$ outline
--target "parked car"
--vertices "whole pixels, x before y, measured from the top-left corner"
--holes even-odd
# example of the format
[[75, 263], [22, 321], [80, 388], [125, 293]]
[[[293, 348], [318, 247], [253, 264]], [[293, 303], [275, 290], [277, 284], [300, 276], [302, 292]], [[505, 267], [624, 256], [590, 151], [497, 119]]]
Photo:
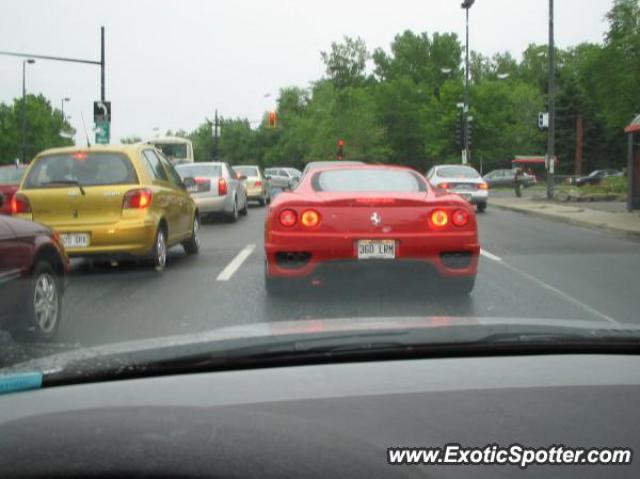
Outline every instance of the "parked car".
[[232, 222], [236, 222], [240, 215], [248, 215], [248, 199], [245, 185], [246, 177], [238, 173], [227, 163], [219, 162], [208, 162], [204, 163], [184, 164], [176, 166], [176, 170], [185, 182], [191, 179], [193, 184], [188, 189], [197, 206], [201, 216], [217, 214], [223, 214]]
[[11, 202], [13, 197], [19, 186], [21, 180], [29, 165], [21, 164], [13, 164], [0, 166], [0, 214], [11, 215]]
[[621, 171], [613, 169], [604, 169], [600, 170], [595, 170], [586, 176], [575, 178], [575, 184], [580, 187], [586, 185], [593, 185], [600, 184], [604, 178], [615, 176], [622, 176], [623, 174]]
[[33, 160], [13, 201], [12, 214], [43, 223], [59, 233], [69, 256], [97, 259], [149, 259], [157, 271], [165, 268], [168, 247], [181, 243], [188, 254], [197, 254], [199, 250], [199, 211], [176, 170], [161, 153], [149, 144], [131, 145], [97, 146], [81, 149], [70, 147], [48, 150], [41, 153]]
[[59, 236], [49, 228], [40, 224], [7, 216], [0, 216], [0, 323], [31, 340], [40, 341], [51, 340], [57, 332], [62, 315], [62, 296], [66, 285], [70, 263]]
[[332, 161], [315, 161], [307, 163], [302, 173], [302, 177], [303, 177], [312, 170], [326, 166], [338, 166], [345, 165], [349, 166], [366, 164], [361, 161], [334, 160]]
[[479, 250], [476, 216], [470, 204], [455, 195], [441, 195], [430, 187], [423, 176], [409, 168], [376, 165], [320, 166], [304, 176], [296, 190], [278, 195], [271, 205], [265, 227], [265, 286], [269, 294], [286, 293], [293, 282], [312, 281], [335, 273], [342, 277], [348, 272], [385, 271], [410, 267], [419, 274], [423, 272], [426, 278], [434, 267], [449, 292], [464, 295], [470, 293], [475, 283]]
[[291, 168], [279, 167], [265, 169], [265, 174], [271, 177], [271, 183], [273, 188], [287, 189], [291, 189], [298, 184], [301, 174], [297, 173], [297, 170]]
[[[506, 187], [513, 188], [515, 181], [515, 170], [511, 169], [497, 169], [488, 173], [483, 177], [485, 182], [489, 185], [490, 188], [501, 187]], [[523, 173], [519, 176], [523, 187], [529, 187], [534, 186], [537, 182], [536, 177], [527, 173]]]
[[474, 168], [464, 165], [439, 165], [430, 169], [426, 176], [430, 183], [434, 186], [448, 192], [457, 194], [476, 206], [477, 209], [480, 213], [486, 209], [488, 201], [488, 185]]
[[271, 180], [269, 176], [264, 173], [261, 167], [254, 165], [240, 165], [238, 166], [233, 166], [234, 171], [246, 177], [246, 188], [249, 201], [256, 201], [262, 206], [271, 203]]

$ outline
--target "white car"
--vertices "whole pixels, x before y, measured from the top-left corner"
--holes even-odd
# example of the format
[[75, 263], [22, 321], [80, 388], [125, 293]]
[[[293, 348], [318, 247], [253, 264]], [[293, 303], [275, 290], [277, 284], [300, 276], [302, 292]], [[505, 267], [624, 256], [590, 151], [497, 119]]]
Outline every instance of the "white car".
[[247, 193], [249, 201], [257, 201], [262, 207], [271, 202], [271, 184], [270, 177], [264, 173], [260, 167], [256, 165], [237, 165], [233, 167], [236, 172], [246, 177], [246, 183]]
[[178, 164], [175, 168], [182, 179], [191, 178], [189, 192], [196, 203], [201, 215], [224, 214], [232, 222], [237, 221], [239, 215], [248, 215], [248, 199], [245, 184], [245, 178], [226, 163], [220, 162], [200, 162], [189, 164]]
[[481, 176], [474, 168], [464, 165], [441, 165], [432, 167], [426, 175], [428, 180], [433, 186], [461, 196], [471, 203], [476, 205], [478, 211], [483, 212], [487, 206], [489, 194], [489, 189], [488, 185]]

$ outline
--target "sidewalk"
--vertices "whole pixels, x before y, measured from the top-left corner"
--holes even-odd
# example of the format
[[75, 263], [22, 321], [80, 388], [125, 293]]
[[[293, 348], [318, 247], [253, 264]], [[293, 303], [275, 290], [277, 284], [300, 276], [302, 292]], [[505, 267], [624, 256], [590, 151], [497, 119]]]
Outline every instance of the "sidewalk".
[[489, 206], [534, 215], [561, 222], [575, 225], [603, 229], [640, 239], [640, 212], [618, 212], [604, 211], [600, 209], [589, 208], [589, 203], [561, 204], [557, 202], [530, 198], [502, 197], [490, 197]]

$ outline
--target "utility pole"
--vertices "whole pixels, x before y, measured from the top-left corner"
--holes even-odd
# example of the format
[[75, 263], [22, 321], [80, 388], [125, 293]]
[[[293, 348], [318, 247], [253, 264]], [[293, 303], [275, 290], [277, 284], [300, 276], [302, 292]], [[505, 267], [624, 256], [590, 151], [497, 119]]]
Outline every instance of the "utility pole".
[[582, 176], [583, 152], [583, 141], [584, 135], [583, 120], [582, 115], [578, 114], [576, 118], [576, 145], [575, 168], [575, 176]]
[[465, 74], [464, 97], [463, 117], [464, 151], [462, 159], [462, 163], [465, 164], [469, 163], [471, 159], [470, 156], [469, 125], [469, 81], [470, 77], [469, 64], [469, 10], [475, 2], [475, 0], [464, 0], [460, 7], [466, 10], [466, 36], [465, 59]]
[[555, 69], [556, 65], [555, 58], [554, 31], [554, 0], [549, 0], [549, 71], [548, 92], [549, 114], [548, 147], [547, 145], [547, 198], [551, 200], [554, 196], [555, 151], [555, 129], [556, 119], [555, 104], [556, 74]]
[[105, 92], [105, 27], [101, 25], [101, 58], [100, 62], [101, 72], [101, 101], [106, 101]]
[[26, 135], [27, 131], [26, 120], [26, 76], [26, 64], [34, 64], [36, 60], [32, 59], [27, 59], [22, 61], [22, 88], [21, 123], [21, 160], [23, 164], [27, 163], [26, 156], [27, 158], [26, 149]]
[[219, 124], [218, 111], [216, 108], [215, 112], [214, 123], [214, 136], [213, 134], [214, 140], [214, 146], [213, 159], [214, 161], [218, 161], [219, 149]]

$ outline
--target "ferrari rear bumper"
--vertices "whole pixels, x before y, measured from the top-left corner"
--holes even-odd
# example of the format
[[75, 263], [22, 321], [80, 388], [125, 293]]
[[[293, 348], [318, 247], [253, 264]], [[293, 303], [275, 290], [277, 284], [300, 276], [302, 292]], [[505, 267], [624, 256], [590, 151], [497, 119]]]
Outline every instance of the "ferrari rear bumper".
[[[335, 235], [325, 235], [310, 238], [308, 235], [272, 233], [264, 244], [267, 262], [267, 273], [269, 277], [295, 278], [311, 277], [328, 270], [357, 271], [386, 271], [420, 267], [434, 269], [442, 276], [461, 277], [476, 276], [480, 249], [476, 234], [472, 232], [456, 232], [458, 233], [431, 235], [404, 235], [372, 237], [370, 235], [365, 238]], [[373, 260], [359, 260], [357, 244], [359, 239], [391, 239], [396, 241], [395, 259]]]

